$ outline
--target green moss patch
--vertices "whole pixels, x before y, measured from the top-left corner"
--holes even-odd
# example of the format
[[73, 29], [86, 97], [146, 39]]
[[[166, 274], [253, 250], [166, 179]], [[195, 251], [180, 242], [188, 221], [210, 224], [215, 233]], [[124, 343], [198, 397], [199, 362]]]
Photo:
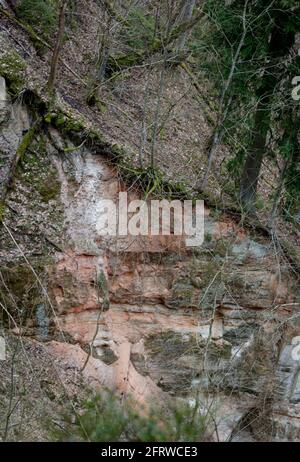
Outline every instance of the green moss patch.
[[[2, 304], [6, 309], [14, 317], [15, 321], [23, 323], [27, 319], [32, 317], [37, 304], [42, 303], [45, 297], [38, 281], [32, 270], [26, 262], [22, 261], [16, 261], [12, 263], [3, 264], [1, 267], [0, 290], [0, 299]], [[30, 258], [30, 264], [43, 282], [45, 281], [45, 267], [50, 264], [51, 260], [48, 256], [41, 258]], [[9, 319], [6, 312], [2, 311], [2, 315], [9, 323]]]
[[0, 55], [0, 74], [6, 79], [9, 91], [13, 96], [18, 95], [24, 87], [25, 83], [25, 75], [26, 63], [19, 55], [16, 51], [12, 50], [11, 51], [7, 51]]
[[50, 37], [55, 31], [58, 23], [57, 10], [55, 2], [48, 0], [22, 0], [18, 6], [16, 10], [17, 17], [21, 20], [27, 24], [31, 26], [40, 33], [48, 37]]
[[46, 155], [45, 146], [43, 138], [41, 138], [32, 145], [32, 149], [27, 151], [25, 155], [24, 155], [20, 164], [19, 173], [19, 177], [33, 192], [34, 190], [35, 197], [39, 196], [39, 199], [43, 202], [47, 203], [51, 200], [58, 199], [60, 195], [60, 190], [61, 186], [57, 176], [57, 172], [54, 166], [49, 161]]

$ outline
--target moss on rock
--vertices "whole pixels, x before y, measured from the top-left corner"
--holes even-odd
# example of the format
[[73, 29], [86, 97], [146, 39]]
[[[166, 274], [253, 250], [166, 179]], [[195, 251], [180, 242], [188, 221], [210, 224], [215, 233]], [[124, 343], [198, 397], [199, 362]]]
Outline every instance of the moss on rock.
[[[0, 298], [1, 302], [6, 309], [14, 318], [18, 322], [22, 323], [33, 316], [37, 304], [43, 302], [45, 297], [35, 275], [30, 267], [24, 260], [17, 261], [2, 264], [1, 269], [0, 292]], [[45, 267], [51, 263], [51, 257], [30, 258], [29, 263], [42, 281], [46, 278]], [[9, 319], [6, 315], [5, 317], [9, 322]]]
[[39, 200], [46, 203], [54, 199], [59, 199], [61, 184], [57, 177], [57, 173], [56, 168], [52, 165], [47, 156], [46, 146], [46, 142], [44, 137], [41, 134], [32, 144], [30, 149], [28, 149], [23, 155], [19, 167], [19, 177], [30, 189], [34, 191], [34, 195], [38, 194]]
[[8, 86], [9, 92], [14, 96], [18, 95], [25, 85], [25, 75], [26, 63], [15, 50], [6, 51], [0, 55], [0, 74], [6, 79]]

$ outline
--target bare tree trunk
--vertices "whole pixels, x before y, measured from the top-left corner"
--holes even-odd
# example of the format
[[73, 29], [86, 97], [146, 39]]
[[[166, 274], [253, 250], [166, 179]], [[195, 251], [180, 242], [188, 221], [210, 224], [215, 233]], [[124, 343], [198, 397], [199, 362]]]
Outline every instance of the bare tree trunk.
[[240, 39], [239, 43], [234, 56], [232, 62], [229, 74], [227, 79], [223, 87], [218, 110], [218, 116], [217, 125], [213, 134], [212, 141], [208, 155], [208, 164], [203, 181], [202, 186], [203, 190], [206, 186], [206, 185], [211, 169], [214, 158], [218, 147], [222, 140], [224, 134], [224, 130], [223, 125], [226, 119], [227, 115], [229, 109], [231, 104], [232, 98], [229, 98], [225, 105], [225, 98], [232, 82], [236, 69], [238, 61], [240, 57], [241, 50], [244, 44], [246, 36], [247, 30], [246, 17], [248, 2], [250, 0], [245, 0], [242, 20], [243, 22], [243, 32]]
[[[266, 141], [268, 129], [269, 110], [265, 106], [266, 100], [264, 103], [262, 98], [259, 102], [255, 116], [253, 137], [251, 145], [248, 152], [241, 179], [240, 192], [240, 198], [242, 206], [244, 207], [246, 212], [255, 212], [255, 200], [260, 170], [265, 151]], [[269, 97], [265, 98], [269, 101]]]
[[111, 36], [110, 38], [111, 30], [111, 17], [107, 15], [104, 23], [99, 26], [99, 34], [98, 32], [99, 40], [98, 53], [97, 60], [95, 66], [94, 75], [91, 84], [87, 97], [87, 103], [92, 106], [99, 103], [99, 89], [105, 78], [108, 60], [109, 60], [110, 50]]
[[[272, 72], [266, 70], [262, 78], [262, 84], [257, 93], [259, 100], [254, 121], [254, 132], [251, 145], [245, 162], [240, 185], [240, 197], [241, 203], [246, 212], [251, 213], [255, 212], [255, 203], [256, 193], [262, 162], [266, 147], [266, 141], [270, 120], [270, 107], [272, 95], [280, 78], [276, 67]], [[285, 23], [285, 17], [283, 14], [280, 23], [273, 29], [270, 40], [269, 47], [269, 55], [273, 58], [281, 58], [289, 53], [290, 47], [294, 44], [295, 36], [294, 32], [287, 34], [284, 27]], [[277, 47], [279, 42], [282, 47]]]
[[[188, 0], [183, 2], [183, 7], [180, 19], [182, 23], [190, 21], [192, 19], [193, 11], [195, 6], [196, 0]], [[185, 31], [179, 38], [177, 48], [177, 53], [180, 54], [184, 49], [188, 35], [188, 31]]]
[[[285, 190], [283, 212], [287, 219], [300, 223], [299, 220], [299, 190], [300, 192], [299, 177], [300, 151], [299, 135], [300, 123], [297, 109], [290, 114], [286, 114], [286, 129], [282, 140], [283, 143], [288, 142], [291, 148], [285, 162], [284, 170], [282, 171], [281, 182], [281, 187], [280, 194], [283, 187]], [[281, 193], [278, 202], [278, 204], [283, 195]]]
[[147, 136], [147, 128], [146, 117], [147, 109], [149, 102], [149, 98], [150, 94], [149, 90], [150, 76], [151, 68], [148, 69], [148, 74], [146, 80], [144, 95], [144, 100], [142, 114], [141, 129], [140, 138], [139, 159], [139, 163], [141, 168], [143, 168], [144, 160], [144, 154]]
[[157, 101], [153, 124], [152, 140], [151, 145], [151, 159], [150, 157], [151, 168], [154, 169], [155, 163], [155, 150], [157, 138], [159, 119], [160, 112], [162, 99], [164, 88], [165, 83], [166, 65], [166, 52], [164, 55], [164, 61], [161, 70], [159, 85]]
[[279, 184], [276, 190], [275, 196], [270, 216], [269, 223], [270, 228], [273, 228], [274, 226], [277, 214], [278, 207], [280, 203], [283, 188], [285, 179], [286, 172], [289, 164], [289, 160], [287, 159], [286, 159], [283, 167], [281, 172]]
[[65, 14], [68, 0], [61, 0], [59, 10], [59, 19], [58, 30], [55, 44], [52, 56], [49, 77], [47, 87], [50, 94], [53, 93], [56, 80], [59, 56], [62, 46], [63, 39], [65, 28]]

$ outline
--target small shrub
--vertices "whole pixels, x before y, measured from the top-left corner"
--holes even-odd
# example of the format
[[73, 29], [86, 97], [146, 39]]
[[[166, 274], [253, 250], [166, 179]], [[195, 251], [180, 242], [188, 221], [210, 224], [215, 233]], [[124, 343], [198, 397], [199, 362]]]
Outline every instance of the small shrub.
[[18, 18], [25, 22], [31, 26], [40, 33], [48, 37], [56, 30], [57, 20], [57, 6], [55, 1], [45, 0], [22, 0], [16, 11]]
[[144, 442], [155, 441], [159, 442], [168, 441], [185, 441], [192, 442], [204, 440], [208, 420], [207, 416], [200, 413], [198, 406], [190, 406], [186, 403], [170, 404], [169, 410], [163, 410], [156, 407], [149, 411], [139, 407], [139, 411], [128, 399], [123, 405], [113, 393], [106, 392], [105, 394], [95, 396], [83, 404], [82, 410], [78, 412], [74, 420], [71, 415], [63, 416], [64, 423], [54, 433], [54, 439], [61, 441], [115, 442], [120, 441], [137, 441]]
[[121, 33], [121, 38], [124, 43], [132, 50], [139, 51], [146, 49], [152, 44], [153, 40], [153, 36], [155, 28], [154, 20], [153, 16], [149, 15], [145, 15], [143, 11], [137, 8], [130, 11], [127, 20], [127, 26]]

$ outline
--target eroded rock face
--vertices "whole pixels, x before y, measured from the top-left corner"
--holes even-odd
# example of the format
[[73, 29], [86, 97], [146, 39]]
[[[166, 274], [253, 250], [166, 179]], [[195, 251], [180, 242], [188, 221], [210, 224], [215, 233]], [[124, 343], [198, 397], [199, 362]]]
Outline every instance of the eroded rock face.
[[[73, 183], [65, 173], [64, 161], [60, 166], [63, 196], [68, 222], [67, 232], [72, 244], [66, 253], [56, 255], [57, 263], [51, 270], [51, 290], [58, 315], [56, 325], [86, 351], [90, 351], [92, 359], [104, 368], [101, 373], [110, 377], [111, 385], [123, 393], [133, 393], [138, 400], [161, 399], [165, 394], [191, 400], [200, 394], [204, 407], [213, 401], [223, 439], [275, 438], [281, 432], [280, 438], [290, 438], [290, 430], [282, 437], [282, 426], [273, 411], [274, 403], [280, 401], [288, 413], [297, 405], [298, 396], [296, 364], [288, 369], [281, 365], [284, 346], [283, 334], [290, 316], [296, 316], [299, 308], [298, 288], [287, 270], [281, 266], [280, 275], [270, 242], [255, 240], [227, 218], [218, 222], [207, 212], [206, 240], [202, 247], [194, 249], [186, 248], [181, 240], [171, 236], [137, 239], [99, 237], [96, 232], [97, 200], [107, 198], [117, 201], [117, 195], [121, 187], [113, 170], [100, 155], [80, 154], [74, 158]], [[278, 394], [278, 375], [282, 369], [294, 388], [290, 395]], [[269, 403], [262, 417], [258, 411], [262, 399]], [[252, 435], [244, 433], [243, 426], [251, 429]], [[105, 285], [98, 284], [100, 275], [105, 279]], [[227, 414], [229, 407], [234, 410], [230, 419]], [[260, 423], [260, 431], [256, 427], [256, 421]]]
[[[214, 438], [224, 440], [299, 439], [299, 363], [292, 358], [292, 339], [300, 334], [296, 321], [299, 313], [299, 290], [287, 267], [280, 265], [270, 242], [251, 236], [227, 217], [218, 220], [206, 209], [205, 243], [199, 248], [187, 248], [183, 239], [177, 236], [133, 237], [104, 237], [97, 234], [98, 203], [102, 198], [117, 201], [119, 191], [125, 188], [119, 181], [115, 170], [101, 154], [93, 155], [84, 147], [69, 154], [58, 153], [57, 148], [66, 142], [54, 130], [45, 147], [49, 164], [59, 179], [58, 197], [54, 196], [49, 201], [63, 210], [64, 222], [57, 227], [62, 215], [44, 215], [44, 228], [48, 229], [52, 219], [53, 233], [48, 239], [52, 244], [51, 259], [44, 264], [46, 284], [51, 303], [46, 299], [46, 311], [40, 311], [41, 300], [35, 300], [37, 311], [27, 319], [27, 333], [41, 341], [58, 360], [81, 372], [86, 380], [94, 387], [108, 387], [133, 396], [140, 402], [165, 401], [170, 396], [191, 401], [200, 398], [202, 409], [212, 409], [219, 429]], [[12, 208], [18, 196], [15, 190], [10, 197]], [[3, 261], [13, 251], [9, 249], [1, 254]], [[130, 190], [129, 199], [138, 197], [137, 191]], [[24, 210], [31, 205], [23, 203]]]
[[6, 90], [5, 78], [0, 77], [0, 124], [1, 128], [0, 147], [1, 158], [0, 169], [0, 197], [3, 201], [3, 192], [7, 185], [7, 182], [9, 178], [9, 174], [16, 151], [24, 135], [30, 126], [29, 114], [26, 107], [19, 103], [11, 104], [9, 96]]

